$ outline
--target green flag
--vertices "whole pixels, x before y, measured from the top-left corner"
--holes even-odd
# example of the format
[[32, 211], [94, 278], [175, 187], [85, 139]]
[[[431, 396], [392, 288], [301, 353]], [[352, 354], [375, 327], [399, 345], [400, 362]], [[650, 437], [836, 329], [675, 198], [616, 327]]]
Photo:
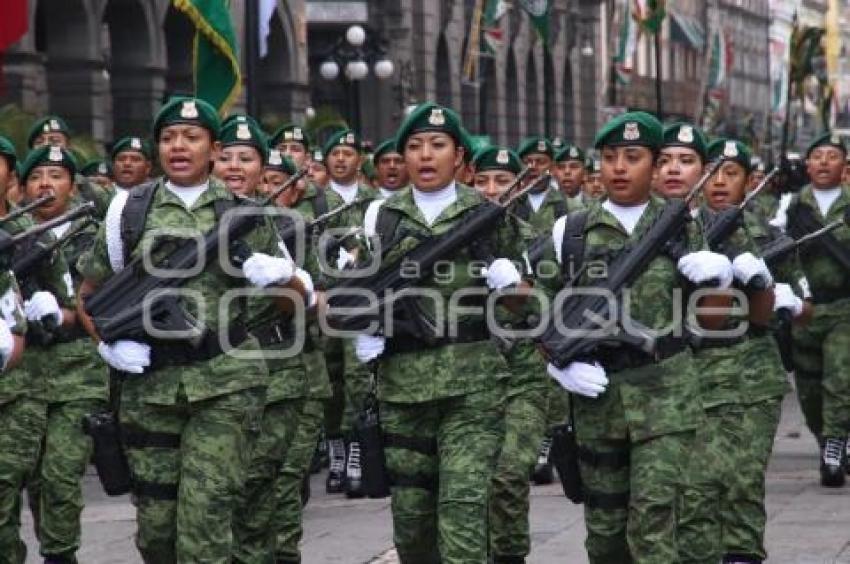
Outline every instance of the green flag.
[[241, 88], [241, 74], [237, 50], [237, 43], [227, 0], [173, 0], [174, 7], [190, 19], [196, 30], [193, 53], [193, 71], [196, 96], [208, 102], [218, 109], [220, 114], [225, 115], [230, 107], [239, 95]]
[[662, 23], [666, 16], [666, 0], [638, 0], [641, 13], [640, 18], [643, 29], [652, 34], [658, 33]]
[[528, 13], [532, 23], [538, 34], [547, 48], [549, 43], [549, 18], [552, 4], [552, 0], [518, 0], [520, 7]]

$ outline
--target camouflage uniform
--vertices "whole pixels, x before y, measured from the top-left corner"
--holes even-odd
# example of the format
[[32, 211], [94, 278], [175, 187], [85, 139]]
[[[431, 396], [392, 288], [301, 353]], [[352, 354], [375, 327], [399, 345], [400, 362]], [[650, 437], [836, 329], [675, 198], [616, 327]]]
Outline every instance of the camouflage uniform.
[[753, 213], [757, 216], [766, 221], [772, 219], [776, 214], [779, 208], [780, 198], [771, 192], [769, 188], [766, 188], [753, 198], [750, 202], [748, 207], [749, 211]]
[[[779, 420], [781, 399], [788, 388], [775, 339], [764, 330], [751, 325], [747, 334], [731, 341], [706, 341], [694, 356], [694, 367], [699, 377], [700, 391], [707, 422], [697, 431], [697, 444], [688, 473], [690, 484], [684, 491], [679, 527], [680, 562], [714, 563], [729, 555], [762, 559], [766, 557], [763, 541], [766, 518], [764, 506], [764, 477]], [[715, 251], [722, 252], [732, 260], [740, 253], [748, 252], [759, 255], [757, 241], [766, 242], [770, 237], [764, 221], [745, 211], [743, 227], [737, 230]], [[729, 320], [730, 328], [744, 320]], [[703, 208], [701, 212], [704, 221], [710, 212]]]
[[[670, 343], [670, 351], [680, 351], [658, 362], [617, 364], [623, 352], [615, 350], [607, 354], [600, 350], [594, 357], [605, 367], [610, 384], [598, 398], [575, 396], [574, 413], [585, 499], [585, 519], [588, 535], [585, 545], [591, 562], [605, 564], [616, 562], [667, 563], [677, 561], [676, 521], [678, 499], [684, 483], [683, 474], [702, 414], [690, 351]], [[652, 329], [658, 330], [671, 325], [674, 290], [686, 288], [685, 280], [678, 273], [675, 260], [661, 253], [631, 286], [630, 317]], [[585, 259], [587, 263], [609, 262], [626, 245], [637, 244], [658, 217], [664, 206], [663, 200], [653, 196], [630, 236], [616, 218], [600, 205], [589, 206], [585, 231]], [[701, 249], [703, 242], [698, 227], [693, 222], [687, 227], [685, 247], [692, 251]], [[579, 286], [587, 282], [593, 273], [590, 269], [577, 280]]]
[[[33, 374], [46, 381], [45, 392], [42, 397], [47, 403], [47, 425], [38, 466], [27, 486], [30, 503], [39, 537], [41, 554], [45, 556], [63, 556], [71, 560], [80, 546], [80, 517], [84, 503], [81, 481], [92, 452], [92, 441], [83, 431], [81, 423], [84, 416], [104, 410], [107, 396], [106, 367], [80, 325], [58, 330], [54, 342], [47, 346], [30, 346], [25, 354], [25, 364]], [[38, 281], [38, 288], [52, 292], [59, 301], [60, 306], [74, 310], [76, 289], [80, 280], [75, 268], [54, 274], [58, 279], [53, 283]], [[78, 220], [68, 230], [83, 229], [78, 236], [71, 238], [62, 248], [64, 260], [58, 263], [73, 265], [94, 238], [94, 227], [83, 227], [82, 220]]]
[[[120, 416], [137, 504], [137, 546], [145, 561], [155, 563], [197, 561], [230, 562], [232, 513], [245, 479], [251, 435], [258, 432], [268, 373], [263, 359], [240, 359], [228, 353], [207, 360], [179, 366], [167, 365], [140, 375], [128, 375], [123, 379]], [[184, 237], [188, 225], [196, 233], [206, 233], [216, 224], [214, 202], [234, 197], [219, 180], [210, 177], [208, 188], [189, 209], [159, 181], [146, 218], [140, 242], [130, 256], [134, 259], [158, 237], [170, 231]], [[227, 290], [245, 288], [245, 280], [227, 276], [214, 265], [188, 281], [183, 288], [198, 292], [205, 309], [208, 328], [252, 326], [252, 313], [267, 305], [266, 299], [234, 300], [225, 320], [219, 318], [219, 305]], [[91, 250], [80, 258], [79, 269], [84, 278], [100, 284], [112, 274], [106, 241], [107, 234], [102, 226]], [[251, 250], [279, 256], [278, 236], [272, 226], [266, 223], [243, 239]], [[249, 336], [236, 350], [260, 356], [256, 339]], [[186, 302], [188, 313], [198, 316], [198, 304]]]
[[[816, 437], [846, 437], [850, 431], [850, 289], [850, 274], [815, 243], [802, 248], [799, 257], [805, 275], [810, 285], [815, 306], [812, 321], [805, 326], [793, 326], [794, 345], [793, 354], [797, 392], [807, 425]], [[799, 204], [811, 207], [816, 217], [827, 223], [842, 218], [850, 203], [850, 187], [845, 186], [824, 219], [814, 198], [811, 186], [807, 186], [799, 194]], [[831, 232], [833, 236], [846, 245], [850, 240], [850, 228], [843, 226]], [[789, 232], [793, 232], [792, 212], [789, 208]]]
[[[0, 564], [22, 564], [26, 558], [26, 547], [20, 538], [20, 492], [28, 475], [36, 465], [40, 444], [46, 425], [46, 406], [44, 400], [39, 398], [44, 382], [32, 378], [26, 369], [18, 367], [0, 375], [0, 450], [3, 454], [0, 458]], [[26, 330], [26, 323], [16, 281], [7, 270], [0, 275], [0, 313], [14, 335], [23, 336]]]
[[[385, 437], [387, 466], [391, 481], [394, 542], [402, 562], [482, 562], [486, 559], [488, 498], [493, 468], [502, 435], [503, 413], [503, 379], [510, 374], [505, 360], [491, 341], [468, 337], [469, 342], [428, 346], [405, 334], [388, 339], [386, 352], [379, 359], [378, 393], [382, 425]], [[456, 185], [457, 197], [429, 226], [414, 202], [411, 188], [406, 188], [384, 203], [380, 213], [397, 213], [400, 218], [397, 231], [430, 237], [440, 235], [463, 224], [465, 217], [482, 202], [482, 197], [469, 187]], [[438, 291], [447, 301], [458, 290], [480, 285], [480, 279], [469, 272], [470, 262], [477, 256], [475, 250], [463, 249], [452, 258], [453, 277], [427, 279], [421, 286]], [[505, 248], [497, 244], [512, 238], [499, 236], [490, 251], [494, 257], [519, 258], [521, 241], [514, 236], [511, 247]], [[404, 238], [385, 255], [385, 264], [390, 264], [419, 241], [413, 236]], [[458, 323], [472, 334], [484, 321], [482, 315], [459, 315]], [[436, 318], [435, 300], [419, 299], [424, 315]], [[446, 319], [452, 314], [439, 305]]]

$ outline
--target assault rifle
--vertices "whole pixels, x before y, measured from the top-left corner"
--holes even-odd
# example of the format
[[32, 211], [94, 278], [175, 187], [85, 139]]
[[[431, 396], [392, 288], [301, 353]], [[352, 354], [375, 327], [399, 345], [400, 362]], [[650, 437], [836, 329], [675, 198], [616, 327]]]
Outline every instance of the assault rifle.
[[[149, 321], [149, 327], [161, 332], [181, 332], [187, 335], [201, 335], [205, 332], [184, 308], [179, 296], [169, 290], [183, 286], [190, 279], [181, 273], [217, 262], [221, 245], [227, 243], [235, 243], [260, 225], [263, 219], [262, 208], [273, 203], [277, 196], [306, 175], [306, 169], [301, 169], [285, 183], [275, 189], [264, 198], [245, 208], [257, 212], [253, 214], [236, 214], [216, 223], [199, 244], [195, 239], [179, 241], [171, 252], [161, 260], [157, 270], [165, 269], [176, 273], [146, 272], [144, 256], [138, 257], [110, 278], [85, 300], [85, 307], [100, 337], [107, 343], [122, 339], [130, 339], [150, 342], [151, 338], [144, 322]], [[150, 249], [151, 255], [156, 249]]]
[[[520, 187], [529, 169], [525, 169], [496, 201], [485, 200], [465, 216], [458, 226], [442, 235], [423, 239], [409, 251], [372, 275], [361, 278], [346, 278], [328, 293], [328, 309], [325, 315], [330, 326], [340, 330], [365, 331], [373, 321], [380, 320], [389, 297], [402, 290], [415, 286], [430, 277], [436, 264], [464, 248], [472, 246], [479, 239], [491, 233], [493, 228], [505, 215], [512, 204], [523, 195], [542, 185], [547, 185], [552, 178], [547, 173], [523, 188]], [[382, 242], [381, 259], [399, 242], [400, 236], [396, 236], [396, 242]], [[378, 301], [370, 303], [365, 294], [376, 296]], [[357, 313], [344, 312], [349, 308], [357, 308]], [[416, 269], [409, 269], [404, 266], [416, 264]]]
[[609, 297], [613, 296], [621, 307], [623, 290], [635, 282], [657, 256], [679, 236], [691, 218], [689, 205], [724, 160], [710, 164], [705, 173], [684, 199], [669, 199], [655, 222], [636, 245], [625, 249], [608, 264], [608, 275], [605, 280], [583, 287], [595, 291], [593, 295], [583, 293], [567, 298], [560, 310], [552, 312], [552, 316], [539, 340], [543, 353], [551, 363], [560, 368], [564, 368], [572, 361], [590, 356], [599, 346], [607, 344], [625, 345], [652, 355], [657, 354], [657, 343], [650, 330], [634, 330], [632, 335], [610, 323]]
[[33, 237], [39, 236], [53, 228], [93, 212], [95, 207], [93, 203], [85, 203], [57, 217], [34, 226], [25, 231], [12, 236], [0, 228], [0, 268], [8, 269], [13, 262], [15, 252], [19, 244]]
[[[15, 257], [11, 268], [17, 280], [20, 281], [25, 279], [32, 275], [34, 269], [52, 256], [54, 252], [62, 247], [74, 238], [82, 234], [83, 230], [89, 226], [98, 223], [92, 217], [88, 217], [85, 221], [73, 226], [65, 233], [61, 236], [46, 244], [38, 243], [23, 256]], [[88, 214], [93, 210], [94, 204], [90, 203]]]
[[844, 225], [850, 225], [850, 211], [843, 219], [836, 220], [824, 226], [797, 239], [795, 239], [787, 235], [782, 235], [765, 246], [761, 249], [763, 258], [768, 266], [772, 267], [785, 258], [792, 252], [807, 243], [819, 238]]
[[32, 211], [42, 206], [51, 202], [56, 198], [52, 193], [40, 197], [27, 204], [15, 209], [6, 215], [0, 218], [0, 224], [8, 222]]

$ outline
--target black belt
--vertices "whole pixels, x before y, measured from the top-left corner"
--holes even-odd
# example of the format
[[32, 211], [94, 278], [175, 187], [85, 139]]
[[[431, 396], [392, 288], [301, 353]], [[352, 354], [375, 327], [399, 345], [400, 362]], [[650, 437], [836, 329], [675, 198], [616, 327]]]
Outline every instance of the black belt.
[[287, 322], [280, 322], [258, 327], [251, 330], [251, 334], [258, 340], [261, 347], [266, 348], [281, 344], [289, 344], [293, 342], [294, 336], [293, 327], [291, 323]]
[[656, 340], [656, 350], [654, 354], [650, 354], [643, 351], [626, 346], [620, 347], [601, 347], [592, 355], [592, 359], [599, 363], [608, 373], [637, 368], [659, 362], [680, 353], [686, 349], [687, 342], [684, 338], [674, 337], [664, 337]]
[[724, 348], [734, 346], [743, 342], [750, 338], [756, 338], [766, 336], [770, 333], [769, 328], [757, 326], [750, 324], [748, 330], [742, 335], [736, 337], [722, 338], [704, 338], [699, 340], [695, 349], [702, 350], [720, 348]]
[[[157, 341], [151, 344], [151, 366], [145, 373], [149, 373], [162, 367], [187, 365], [207, 361], [220, 355], [224, 352], [222, 338], [218, 333], [208, 332], [196, 344], [185, 340], [175, 341]], [[229, 329], [227, 337], [227, 343], [229, 347], [234, 348], [240, 345], [248, 338], [249, 334], [243, 326], [234, 326]]]
[[412, 352], [416, 352], [426, 349], [433, 349], [445, 346], [485, 341], [490, 340], [490, 334], [486, 326], [482, 325], [476, 325], [472, 326], [460, 326], [457, 336], [436, 338], [428, 340], [406, 335], [387, 339], [386, 354], [395, 354]]
[[844, 288], [839, 289], [821, 290], [819, 289], [812, 292], [812, 302], [817, 305], [829, 304], [844, 299], [850, 298], [850, 289]]

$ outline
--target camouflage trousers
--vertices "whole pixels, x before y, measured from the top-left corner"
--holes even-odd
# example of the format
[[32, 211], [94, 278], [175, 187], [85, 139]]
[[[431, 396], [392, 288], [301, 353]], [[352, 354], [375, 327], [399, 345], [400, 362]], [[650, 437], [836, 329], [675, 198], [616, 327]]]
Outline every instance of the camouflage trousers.
[[324, 404], [321, 400], [310, 399], [303, 401], [301, 410], [297, 417], [295, 433], [282, 468], [280, 478], [276, 483], [275, 495], [277, 502], [274, 524], [276, 535], [275, 562], [280, 564], [299, 563], [300, 559], [299, 543], [302, 536], [302, 499], [301, 495], [302, 483], [309, 470], [310, 464], [321, 429], [324, 408]]
[[568, 394], [556, 381], [551, 378], [547, 378], [546, 387], [547, 385], [546, 403], [547, 407], [546, 416], [547, 434], [550, 434], [552, 428], [565, 422], [569, 414], [569, 407]]
[[351, 433], [359, 415], [363, 409], [365, 402], [370, 390], [371, 376], [368, 366], [357, 361], [353, 339], [347, 339], [344, 344], [345, 352], [345, 373], [344, 380], [345, 402], [342, 429], [345, 433]]
[[850, 434], [850, 299], [835, 303], [816, 306], [814, 318], [805, 327], [793, 327], [793, 358], [795, 366], [795, 378], [800, 404], [808, 427], [819, 440], [825, 437], [843, 438]]
[[26, 486], [42, 556], [59, 555], [71, 558], [80, 547], [81, 535], [80, 518], [84, 503], [81, 481], [92, 452], [92, 441], [82, 430], [82, 417], [103, 410], [106, 404], [103, 400], [89, 399], [47, 404], [47, 426], [37, 467]]
[[489, 509], [489, 546], [491, 557], [524, 557], [530, 552], [529, 521], [529, 475], [535, 463], [539, 444], [547, 428], [546, 412], [544, 408], [549, 390], [548, 381], [541, 384], [525, 384], [514, 389], [509, 386], [505, 401], [504, 432], [492, 482]]
[[278, 490], [278, 483], [284, 478], [281, 469], [285, 462], [297, 428], [299, 415], [303, 408], [304, 399], [293, 399], [275, 402], [266, 406], [263, 412], [260, 433], [253, 445], [245, 486], [237, 502], [233, 520], [233, 563], [264, 563], [273, 561], [275, 538], [275, 526], [274, 519], [277, 509], [277, 496], [270, 493]]
[[385, 436], [386, 460], [391, 483], [394, 542], [401, 562], [405, 564], [454, 563], [486, 562], [488, 502], [494, 464], [503, 434], [503, 385], [497, 384], [489, 389], [433, 401], [413, 404], [386, 402], [380, 404], [382, 427]]
[[766, 520], [764, 503], [765, 489], [765, 474], [780, 416], [781, 397], [748, 405], [726, 404], [706, 410], [707, 422], [697, 431], [697, 445], [692, 454], [690, 467], [688, 471], [689, 482], [683, 493], [678, 532], [680, 563], [715, 564], [726, 555], [744, 556], [761, 560], [767, 558], [763, 542]]
[[250, 455], [251, 437], [258, 433], [264, 398], [264, 388], [242, 390], [190, 404], [181, 388], [175, 405], [148, 404], [135, 395], [145, 386], [143, 378], [126, 380], [123, 385], [120, 418], [132, 477], [137, 510], [136, 546], [146, 564], [164, 564], [198, 562], [221, 564], [230, 563], [232, 548], [232, 515], [244, 483]]
[[331, 388], [331, 397], [324, 405], [324, 427], [326, 435], [331, 438], [342, 436], [344, 421], [344, 414], [346, 407], [345, 372], [346, 367], [344, 343], [344, 339], [334, 338], [324, 338], [321, 343], [324, 350], [325, 363]]
[[19, 397], [0, 406], [0, 475], [0, 564], [22, 564], [26, 558], [26, 548], [19, 535], [20, 528], [21, 490], [28, 476], [36, 466], [41, 442], [47, 423], [47, 411], [46, 402], [25, 397]]

